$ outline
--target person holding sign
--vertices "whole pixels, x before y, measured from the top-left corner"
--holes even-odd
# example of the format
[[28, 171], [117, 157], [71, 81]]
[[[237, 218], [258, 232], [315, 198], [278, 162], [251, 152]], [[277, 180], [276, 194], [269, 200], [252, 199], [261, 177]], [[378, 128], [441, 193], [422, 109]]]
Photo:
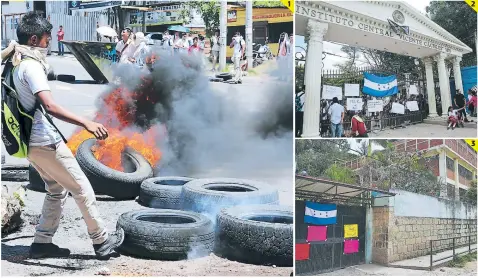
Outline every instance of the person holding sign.
[[338, 138], [342, 137], [343, 131], [343, 127], [342, 125], [344, 117], [344, 107], [338, 103], [338, 99], [339, 98], [335, 97], [332, 100], [333, 104], [330, 107], [328, 113], [330, 115], [331, 129], [332, 137], [336, 137]]

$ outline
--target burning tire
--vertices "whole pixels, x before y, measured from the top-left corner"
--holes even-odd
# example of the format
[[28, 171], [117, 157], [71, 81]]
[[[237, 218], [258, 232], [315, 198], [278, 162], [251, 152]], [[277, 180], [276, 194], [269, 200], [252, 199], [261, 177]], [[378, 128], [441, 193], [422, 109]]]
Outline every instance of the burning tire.
[[45, 183], [41, 177], [38, 171], [31, 165], [29, 167], [29, 185], [27, 185], [27, 189], [38, 192], [45, 193], [47, 192], [45, 187]]
[[96, 144], [96, 139], [87, 139], [78, 147], [76, 155], [77, 160], [81, 168], [89, 179], [94, 190], [117, 199], [133, 199], [139, 195], [140, 185], [146, 179], [152, 177], [153, 173], [152, 167], [150, 165], [144, 157], [135, 151], [129, 148], [126, 148], [123, 154], [125, 159], [129, 161], [133, 170], [132, 172], [123, 172], [112, 169], [103, 164], [95, 158], [91, 149]]
[[166, 260], [173, 260], [190, 259], [210, 254], [213, 250], [214, 244], [214, 229], [211, 220], [205, 216], [192, 212], [173, 210], [142, 210], [124, 213], [120, 217], [117, 224], [117, 228], [120, 227], [124, 230], [125, 238], [120, 250], [136, 257]]
[[221, 255], [231, 259], [243, 262], [257, 264], [272, 264], [282, 266], [292, 266], [293, 262], [293, 213], [291, 207], [262, 205], [256, 205], [254, 206], [238, 206], [224, 209], [218, 214], [217, 223], [216, 252]]
[[180, 209], [181, 207], [181, 193], [183, 185], [184, 185], [193, 179], [185, 177], [154, 177], [156, 178], [145, 179], [141, 185], [139, 195], [139, 201], [142, 205], [153, 208]]
[[190, 182], [183, 187], [182, 196], [182, 209], [208, 214], [214, 221], [218, 212], [223, 208], [239, 205], [268, 204], [278, 204], [278, 193], [276, 189], [264, 183], [248, 180], [225, 178], [220, 178], [216, 179], [197, 179]]

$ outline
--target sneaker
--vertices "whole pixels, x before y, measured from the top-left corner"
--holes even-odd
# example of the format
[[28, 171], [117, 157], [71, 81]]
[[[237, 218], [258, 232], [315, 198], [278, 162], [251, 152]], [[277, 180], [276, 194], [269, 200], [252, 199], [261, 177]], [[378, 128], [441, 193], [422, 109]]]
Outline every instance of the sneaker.
[[124, 231], [121, 229], [113, 233], [109, 234], [107, 240], [104, 242], [100, 244], [95, 244], [93, 245], [95, 252], [96, 256], [99, 258], [106, 258], [113, 254], [115, 249], [119, 247], [123, 242], [124, 238]]
[[61, 248], [56, 245], [52, 243], [32, 243], [30, 250], [29, 256], [33, 259], [46, 258], [65, 258], [69, 256], [70, 254], [70, 250], [65, 248]]
[[447, 130], [451, 129], [450, 128], [450, 126], [447, 126]]

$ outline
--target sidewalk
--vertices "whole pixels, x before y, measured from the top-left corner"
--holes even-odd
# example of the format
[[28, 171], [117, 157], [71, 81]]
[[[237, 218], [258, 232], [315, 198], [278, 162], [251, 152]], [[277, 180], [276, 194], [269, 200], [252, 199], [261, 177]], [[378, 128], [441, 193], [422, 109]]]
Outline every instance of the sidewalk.
[[[426, 255], [410, 259], [394, 262], [389, 264], [390, 267], [405, 268], [409, 269], [426, 270], [430, 269], [430, 255]], [[443, 258], [448, 257], [453, 255], [453, 250], [448, 250], [433, 255], [433, 261]], [[452, 260], [452, 257], [433, 263], [433, 267], [443, 264]], [[467, 246], [465, 247], [457, 248], [455, 251], [456, 254], [463, 252], [468, 251], [469, 247]], [[477, 245], [472, 243], [471, 249], [476, 251]], [[466, 253], [460, 255], [464, 255], [468, 253]]]

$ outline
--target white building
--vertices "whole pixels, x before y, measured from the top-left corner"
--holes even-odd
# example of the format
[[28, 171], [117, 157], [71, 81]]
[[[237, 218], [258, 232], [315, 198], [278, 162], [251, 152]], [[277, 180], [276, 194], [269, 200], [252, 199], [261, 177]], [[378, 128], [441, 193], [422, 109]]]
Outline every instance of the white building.
[[[443, 112], [451, 105], [451, 97], [449, 85], [449, 78], [445, 64], [445, 60], [453, 61], [455, 86], [463, 92], [463, 88], [460, 67], [461, 57], [473, 50], [407, 3], [399, 1], [297, 1], [296, 5], [295, 30], [296, 34], [306, 37], [307, 49], [305, 68], [305, 80], [306, 89], [304, 111], [303, 137], [310, 138], [319, 137], [320, 117], [322, 56], [323, 52], [323, 42], [326, 41], [380, 50], [414, 57], [422, 60], [425, 65], [427, 89], [430, 117], [438, 116], [436, 110], [433, 71], [433, 61], [437, 63]], [[409, 32], [401, 32], [402, 28], [392, 28], [393, 25], [405, 26], [404, 31], [408, 28]]]

